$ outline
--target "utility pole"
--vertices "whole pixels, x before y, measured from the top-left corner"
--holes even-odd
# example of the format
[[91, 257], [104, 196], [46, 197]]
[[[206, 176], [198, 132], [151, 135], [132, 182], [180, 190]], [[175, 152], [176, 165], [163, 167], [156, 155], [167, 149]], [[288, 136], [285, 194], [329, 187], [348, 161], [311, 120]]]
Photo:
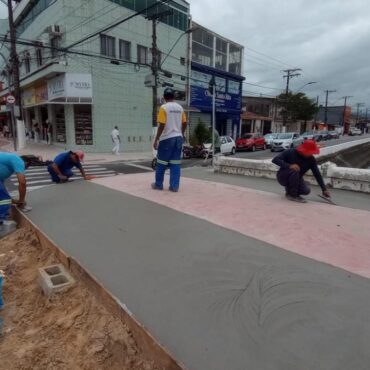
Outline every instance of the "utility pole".
[[290, 80], [291, 78], [300, 76], [300, 73], [294, 73], [302, 70], [298, 68], [294, 68], [296, 69], [288, 69], [283, 71], [287, 74], [282, 77], [287, 79], [285, 97], [285, 105], [286, 105], [285, 109], [286, 111], [284, 115], [283, 116], [283, 131], [284, 133], [286, 129], [287, 113], [288, 102], [289, 86]]
[[[18, 105], [19, 109], [18, 118], [22, 119], [21, 93], [20, 91], [19, 68], [19, 61], [16, 49], [16, 29], [14, 25], [13, 13], [12, 0], [7, 0], [8, 8], [8, 19], [9, 23], [10, 45], [10, 68], [13, 79], [13, 83], [15, 100], [15, 104]], [[13, 109], [12, 120], [12, 132], [14, 144], [15, 152], [17, 148], [16, 141], [16, 121]], [[9, 93], [11, 93], [11, 87], [9, 83]], [[11, 108], [14, 109], [14, 107]]]
[[[8, 0], [8, 11], [9, 23], [10, 45], [10, 62], [13, 79], [14, 95], [16, 99], [16, 103], [19, 107], [19, 118], [22, 119], [21, 98], [20, 86], [19, 73], [19, 61], [16, 49], [16, 29], [14, 25], [13, 12], [12, 4], [12, 0]], [[10, 92], [10, 85], [9, 90]], [[15, 1], [18, 2], [20, 1]]]
[[346, 127], [345, 128], [346, 123], [345, 121], [346, 113], [347, 103], [347, 99], [354, 97], [352, 96], [345, 96], [343, 97], [344, 99], [343, 119], [343, 122], [342, 135], [344, 135]]
[[324, 122], [326, 126], [327, 124], [328, 118], [327, 113], [328, 115], [328, 99], [329, 93], [332, 93], [337, 91], [335, 90], [325, 90], [326, 96], [325, 107], [325, 111]]
[[356, 121], [356, 125], [358, 124], [359, 120], [359, 108], [362, 106], [364, 106], [364, 103], [358, 103], [356, 104], [357, 108]]
[[152, 127], [157, 127], [157, 111], [158, 89], [158, 73], [161, 68], [159, 58], [159, 51], [157, 45], [157, 24], [159, 20], [173, 13], [170, 9], [159, 13], [156, 13], [146, 17], [147, 19], [152, 21], [152, 46], [151, 50], [152, 56], [151, 69], [153, 78], [152, 95]]
[[317, 96], [316, 101], [317, 110], [316, 111], [314, 121], [314, 130], [316, 130], [317, 118], [318, 111], [319, 107], [319, 96]]

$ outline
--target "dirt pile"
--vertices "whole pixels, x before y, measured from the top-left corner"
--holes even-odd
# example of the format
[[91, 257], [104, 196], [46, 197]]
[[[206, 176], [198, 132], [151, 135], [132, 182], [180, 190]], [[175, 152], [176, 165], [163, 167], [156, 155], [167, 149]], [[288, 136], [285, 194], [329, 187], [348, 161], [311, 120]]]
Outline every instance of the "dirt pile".
[[55, 296], [50, 299], [44, 296], [37, 282], [37, 268], [58, 262], [50, 252], [42, 249], [35, 235], [30, 231], [21, 229], [0, 241], [0, 269], [4, 270], [6, 275], [3, 292], [5, 307], [0, 313], [3, 324], [0, 340], [0, 370], [21, 369], [54, 369], [76, 369], [101, 370], [128, 369], [155, 370], [159, 368], [141, 353], [130, 330], [119, 320], [111, 315], [89, 292], [86, 286], [79, 281], [70, 291]]

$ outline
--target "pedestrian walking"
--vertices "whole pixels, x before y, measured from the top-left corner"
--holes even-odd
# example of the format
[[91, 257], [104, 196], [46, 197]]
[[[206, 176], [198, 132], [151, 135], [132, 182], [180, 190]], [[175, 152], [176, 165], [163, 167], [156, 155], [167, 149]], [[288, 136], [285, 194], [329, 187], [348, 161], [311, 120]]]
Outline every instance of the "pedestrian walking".
[[39, 143], [40, 133], [40, 129], [38, 123], [35, 123], [34, 126], [34, 141], [35, 143]]
[[115, 126], [111, 133], [111, 138], [113, 143], [112, 154], [119, 155], [120, 145], [121, 143], [120, 134], [117, 126]]
[[3, 127], [4, 136], [5, 138], [9, 138], [10, 134], [10, 130], [8, 125], [6, 123]]
[[277, 174], [277, 179], [280, 185], [284, 186], [286, 191], [286, 198], [289, 200], [304, 203], [307, 201], [300, 195], [308, 195], [311, 189], [303, 179], [304, 174], [310, 169], [322, 190], [323, 196], [330, 199], [330, 194], [324, 183], [322, 176], [318, 167], [316, 159], [314, 155], [320, 153], [320, 150], [315, 140], [305, 140], [301, 145], [294, 149], [290, 149], [286, 150], [279, 155], [273, 158], [272, 162], [280, 167], [280, 168]]
[[47, 144], [50, 145], [52, 144], [52, 126], [47, 119], [46, 124], [46, 134]]
[[53, 182], [58, 183], [63, 183], [68, 181], [74, 174], [72, 170], [75, 167], [79, 169], [82, 176], [85, 180], [89, 180], [93, 178], [92, 176], [88, 176], [85, 172], [81, 163], [84, 159], [84, 152], [80, 151], [69, 151], [61, 153], [55, 157], [54, 161], [48, 165], [48, 171], [50, 175]]
[[165, 171], [168, 166], [170, 170], [170, 183], [169, 190], [176, 193], [179, 189], [181, 170], [181, 157], [184, 133], [185, 133], [187, 123], [186, 116], [183, 109], [178, 103], [174, 102], [175, 94], [174, 90], [170, 88], [166, 88], [164, 91], [164, 98], [166, 103], [161, 106], [157, 118], [158, 128], [153, 147], [157, 151], [157, 161], [155, 181], [152, 185], [152, 189], [163, 190], [163, 184]]

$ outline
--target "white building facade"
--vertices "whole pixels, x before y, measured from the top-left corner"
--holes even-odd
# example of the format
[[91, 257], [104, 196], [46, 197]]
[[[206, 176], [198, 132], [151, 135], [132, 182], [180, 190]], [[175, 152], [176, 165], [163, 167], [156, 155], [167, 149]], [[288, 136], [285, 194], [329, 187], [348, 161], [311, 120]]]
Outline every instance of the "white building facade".
[[[20, 73], [23, 114], [26, 128], [31, 134], [37, 123], [41, 131], [41, 139], [45, 137], [42, 128], [49, 122], [52, 127], [52, 137], [53, 143], [67, 149], [80, 149], [90, 152], [108, 152], [111, 148], [110, 132], [115, 125], [119, 127], [125, 151], [147, 151], [151, 149], [152, 135], [152, 89], [145, 86], [145, 81], [151, 73], [152, 21], [146, 15], [170, 11], [157, 24], [157, 47], [160, 52], [159, 65], [163, 70], [158, 73], [158, 96], [161, 97], [164, 86], [170, 84], [178, 91], [179, 99], [185, 99], [190, 65], [188, 60], [189, 52], [189, 4], [182, 0], [171, 1], [164, 5], [154, 0], [22, 0], [14, 10], [14, 19], [17, 29], [17, 51], [20, 61]], [[2, 66], [5, 88], [0, 95], [5, 96], [8, 92], [6, 81], [7, 68], [4, 62]], [[7, 58], [9, 54], [5, 42], [1, 51]], [[123, 22], [107, 31], [103, 29], [119, 21]], [[92, 34], [96, 35], [78, 44], [73, 44]], [[154, 5], [140, 16], [135, 14]]]

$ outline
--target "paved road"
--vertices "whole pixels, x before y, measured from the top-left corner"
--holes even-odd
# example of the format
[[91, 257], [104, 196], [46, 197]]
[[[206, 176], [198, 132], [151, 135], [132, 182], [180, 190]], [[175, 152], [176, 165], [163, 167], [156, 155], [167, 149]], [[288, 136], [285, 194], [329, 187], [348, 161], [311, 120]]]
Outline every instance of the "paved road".
[[[265, 159], [269, 159], [273, 157], [277, 153], [273, 153], [269, 150], [264, 151], [262, 150], [258, 150], [260, 151], [252, 152], [238, 152], [236, 153], [236, 157], [240, 158], [259, 159], [257, 160]], [[370, 135], [364, 135], [360, 136], [346, 136], [342, 137], [339, 139], [321, 142], [320, 144], [324, 145], [325, 147], [330, 146], [336, 145], [342, 143], [356, 140], [360, 140], [367, 137], [370, 137]]]

